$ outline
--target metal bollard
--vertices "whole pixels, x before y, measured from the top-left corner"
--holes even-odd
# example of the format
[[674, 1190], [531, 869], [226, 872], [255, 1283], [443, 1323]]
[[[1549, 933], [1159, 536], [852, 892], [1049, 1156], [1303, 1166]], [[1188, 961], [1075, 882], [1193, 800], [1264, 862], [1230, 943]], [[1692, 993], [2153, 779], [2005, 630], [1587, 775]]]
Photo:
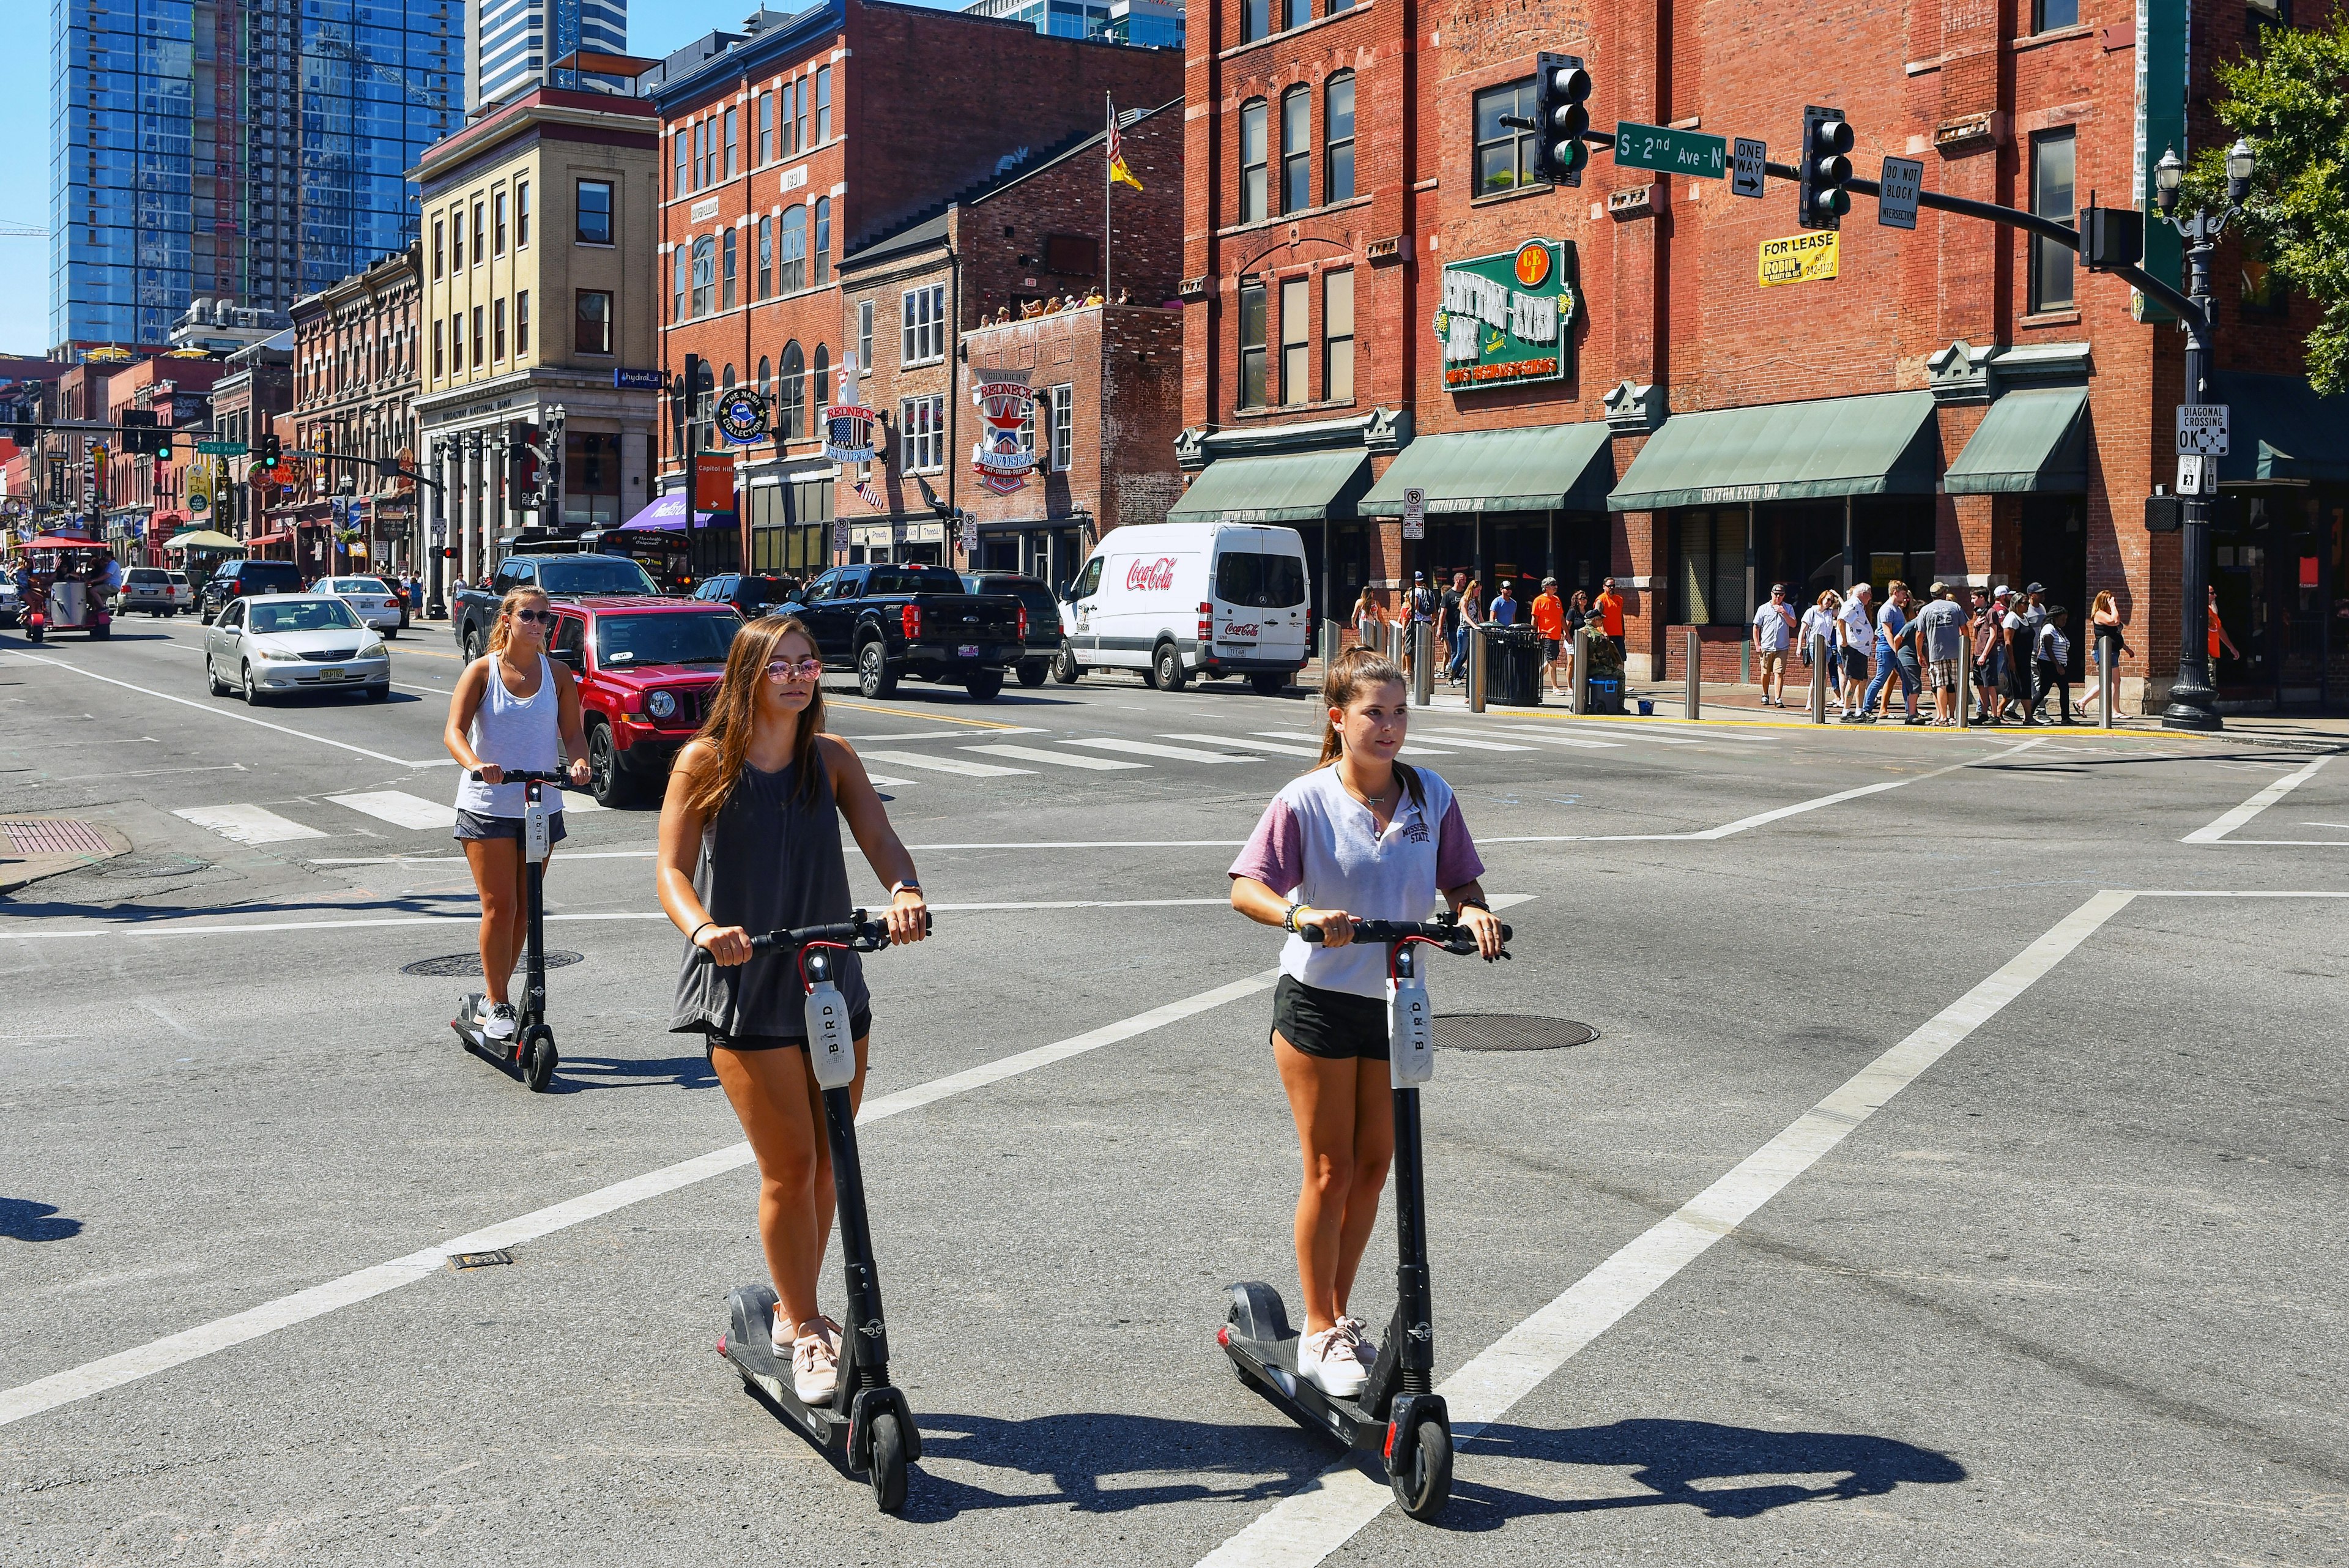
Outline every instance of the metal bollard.
[[1486, 642], [1483, 628], [1471, 628], [1469, 634], [1468, 701], [1471, 712], [1484, 713], [1486, 704]]
[[2099, 726], [2108, 729], [2116, 727], [2113, 711], [2117, 691], [2117, 678], [2114, 661], [2108, 659], [2099, 659]]
[[1971, 728], [1971, 712], [1976, 691], [1973, 681], [1971, 633], [1967, 632], [1961, 640], [1959, 683], [1956, 704], [1956, 724], [1962, 732]]
[[1812, 639], [1812, 656], [1811, 688], [1809, 708], [1812, 723], [1823, 724], [1826, 722], [1828, 682], [1828, 645], [1825, 637], [1815, 635]]
[[1589, 708], [1589, 647], [1594, 634], [1587, 628], [1576, 633], [1569, 693], [1569, 711], [1577, 716], [1586, 714]]
[[1432, 704], [1434, 651], [1433, 628], [1431, 622], [1414, 622], [1411, 628], [1413, 643], [1412, 676], [1413, 705], [1424, 709]]
[[1692, 627], [1686, 633], [1686, 652], [1684, 716], [1687, 721], [1695, 722], [1701, 718], [1701, 643], [1698, 631]]
[[1338, 654], [1341, 631], [1340, 626], [1334, 621], [1325, 618], [1321, 626], [1321, 640], [1320, 659], [1325, 674], [1333, 663]]

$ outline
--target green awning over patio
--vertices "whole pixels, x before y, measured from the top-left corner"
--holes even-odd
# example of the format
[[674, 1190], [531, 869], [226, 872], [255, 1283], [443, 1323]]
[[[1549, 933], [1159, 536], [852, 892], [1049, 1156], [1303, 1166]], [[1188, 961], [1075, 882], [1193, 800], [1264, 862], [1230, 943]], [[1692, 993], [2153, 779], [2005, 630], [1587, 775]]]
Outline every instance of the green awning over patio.
[[2230, 452], [2217, 462], [2222, 485], [2282, 481], [2349, 483], [2349, 394], [2320, 398], [2303, 377], [2221, 371], [2210, 377], [2212, 399], [2230, 407]]
[[1922, 390], [1749, 407], [1673, 415], [1655, 432], [1608, 499], [1610, 510], [1620, 511], [1880, 494], [1932, 494], [1938, 469], [1938, 435], [1932, 394]]
[[1360, 445], [1323, 451], [1217, 459], [1207, 465], [1167, 514], [1168, 522], [1309, 523], [1354, 518], [1355, 505], [1369, 483], [1368, 452]]
[[1568, 510], [1604, 511], [1614, 478], [1606, 422], [1594, 421], [1526, 428], [1420, 436], [1405, 448], [1363, 499], [1359, 509], [1363, 516], [1400, 517], [1405, 488], [1423, 488], [1427, 514]]
[[1992, 403], [1979, 428], [1944, 475], [1944, 490], [1951, 494], [2084, 492], [2086, 488], [2087, 392], [2085, 387], [2009, 392]]

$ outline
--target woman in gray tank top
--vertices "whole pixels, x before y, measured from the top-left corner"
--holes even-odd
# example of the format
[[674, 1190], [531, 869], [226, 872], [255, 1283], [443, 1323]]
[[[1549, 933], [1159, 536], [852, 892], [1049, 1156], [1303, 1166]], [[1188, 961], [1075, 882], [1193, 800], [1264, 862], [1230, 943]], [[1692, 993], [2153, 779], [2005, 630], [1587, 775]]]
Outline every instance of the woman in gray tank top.
[[[690, 944], [683, 956], [672, 1030], [707, 1035], [709, 1056], [751, 1145], [761, 1174], [759, 1231], [779, 1301], [771, 1333], [777, 1358], [790, 1357], [797, 1396], [810, 1405], [833, 1395], [840, 1327], [818, 1310], [817, 1283], [833, 1220], [833, 1185], [820, 1094], [805, 1050], [804, 997], [792, 952], [752, 953], [753, 934], [848, 920], [854, 906], [837, 825], [843, 817], [874, 874], [892, 891], [886, 917], [893, 943], [923, 940], [926, 909], [913, 864], [856, 754], [843, 739], [824, 733], [820, 662], [812, 638], [799, 620], [766, 617], [738, 633], [700, 732], [677, 756], [660, 818], [657, 883], [662, 907]], [[857, 1068], [851, 1102], [862, 1103], [870, 1021], [869, 998], [855, 954], [838, 953], [837, 979], [852, 1015]]]

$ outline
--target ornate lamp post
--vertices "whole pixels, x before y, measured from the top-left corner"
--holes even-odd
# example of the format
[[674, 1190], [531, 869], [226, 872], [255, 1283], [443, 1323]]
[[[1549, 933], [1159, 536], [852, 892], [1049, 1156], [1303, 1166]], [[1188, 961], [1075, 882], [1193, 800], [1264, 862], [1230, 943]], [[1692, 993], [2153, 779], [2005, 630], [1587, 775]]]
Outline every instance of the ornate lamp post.
[[[2184, 378], [2186, 400], [2196, 404], [2207, 401], [2206, 378], [2212, 366], [2212, 341], [2216, 315], [2211, 288], [2211, 265], [2219, 236], [2240, 211], [2255, 165], [2253, 150], [2240, 138], [2226, 154], [2227, 205], [2216, 213], [2199, 210], [2181, 217], [2178, 213], [2185, 166], [2173, 146], [2167, 150], [2153, 171], [2159, 214], [2181, 234], [2189, 270], [2188, 294], [2197, 312], [2185, 321], [2189, 333]], [[2209, 500], [2199, 495], [2184, 500], [2182, 523], [2181, 628], [2178, 672], [2163, 718], [2164, 727], [2197, 731], [2220, 730], [2207, 649], [2209, 545]]]

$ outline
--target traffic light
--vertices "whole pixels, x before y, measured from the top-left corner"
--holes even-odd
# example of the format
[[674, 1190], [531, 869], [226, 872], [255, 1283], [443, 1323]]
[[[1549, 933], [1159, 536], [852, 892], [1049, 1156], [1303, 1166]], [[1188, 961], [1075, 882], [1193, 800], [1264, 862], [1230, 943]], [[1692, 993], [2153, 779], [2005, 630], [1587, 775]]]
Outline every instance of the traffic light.
[[119, 416], [121, 430], [120, 452], [125, 455], [147, 454], [152, 452], [153, 430], [158, 423], [158, 417], [154, 410], [123, 410]]
[[20, 449], [29, 450], [37, 443], [38, 431], [35, 423], [29, 422], [25, 409], [20, 406], [11, 411], [11, 417], [15, 421], [7, 427], [7, 437]]
[[438, 548], [434, 553], [442, 560], [453, 560], [457, 558], [459, 553], [456, 547], [445, 545]]
[[1581, 138], [1590, 126], [1587, 101], [1593, 84], [1580, 57], [1543, 51], [1539, 56], [1535, 91], [1536, 154], [1533, 178], [1555, 185], [1580, 186], [1582, 171], [1588, 161], [1588, 149]]
[[2101, 271], [2137, 265], [2144, 255], [2144, 215], [2138, 210], [2092, 206], [2081, 210], [2078, 220], [2079, 253], [2086, 271]]
[[281, 453], [281, 440], [274, 431], [259, 434], [254, 452], [254, 465], [260, 468], [274, 468], [279, 463]]
[[1805, 229], [1835, 230], [1851, 204], [1847, 186], [1854, 173], [1847, 155], [1854, 146], [1854, 135], [1841, 110], [1807, 105], [1804, 111], [1804, 127], [1798, 191], [1798, 225]]
[[172, 432], [168, 430], [158, 430], [148, 436], [148, 452], [160, 461], [169, 462], [174, 454]]

